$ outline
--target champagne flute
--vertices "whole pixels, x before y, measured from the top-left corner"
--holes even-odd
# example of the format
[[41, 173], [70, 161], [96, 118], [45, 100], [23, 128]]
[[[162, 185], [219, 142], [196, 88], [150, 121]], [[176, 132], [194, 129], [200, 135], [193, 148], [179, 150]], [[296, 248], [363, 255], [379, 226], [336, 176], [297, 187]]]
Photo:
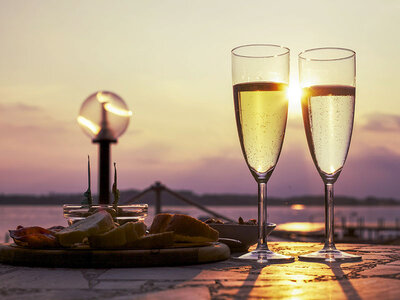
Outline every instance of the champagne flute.
[[333, 191], [334, 184], [341, 172], [347, 156], [350, 144], [354, 119], [356, 71], [356, 53], [352, 50], [340, 48], [318, 48], [305, 51], [299, 54], [299, 68], [300, 84], [302, 88], [302, 109], [304, 125], [308, 144], [314, 163], [325, 185], [325, 244], [322, 250], [298, 257], [303, 260], [332, 262], [339, 261], [354, 261], [361, 260], [361, 257], [337, 250], [334, 243], [334, 214]]
[[289, 78], [289, 49], [281, 46], [265, 44], [255, 44], [236, 47], [232, 51], [232, 75], [234, 100], [236, 120], [239, 138], [243, 155], [252, 175], [258, 183], [258, 244], [255, 250], [239, 257], [241, 259], [256, 260], [261, 263], [275, 260], [290, 261], [294, 258], [274, 253], [268, 249], [266, 231], [266, 205], [267, 183], [277, 163], [280, 154], [285, 132], [288, 108], [287, 89]]

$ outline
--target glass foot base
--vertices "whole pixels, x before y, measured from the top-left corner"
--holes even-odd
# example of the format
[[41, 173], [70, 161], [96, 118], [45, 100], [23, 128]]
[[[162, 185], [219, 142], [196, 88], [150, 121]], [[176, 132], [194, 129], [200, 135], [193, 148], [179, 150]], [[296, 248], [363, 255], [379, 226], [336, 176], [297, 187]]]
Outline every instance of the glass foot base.
[[304, 255], [299, 255], [299, 260], [305, 261], [324, 262], [353, 262], [360, 261], [362, 260], [361, 256], [354, 255], [335, 249], [322, 249], [322, 250]]
[[243, 260], [251, 260], [256, 261], [259, 263], [280, 262], [289, 262], [294, 261], [294, 257], [279, 254], [274, 252], [270, 250], [255, 250], [253, 251], [245, 254], [238, 257], [236, 257], [236, 259]]

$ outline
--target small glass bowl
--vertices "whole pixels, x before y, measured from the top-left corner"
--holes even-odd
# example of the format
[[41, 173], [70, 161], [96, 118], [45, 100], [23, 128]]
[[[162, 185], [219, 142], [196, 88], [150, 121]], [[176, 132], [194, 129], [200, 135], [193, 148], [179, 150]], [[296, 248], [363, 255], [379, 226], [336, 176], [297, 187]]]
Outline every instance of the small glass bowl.
[[117, 209], [111, 204], [94, 205], [90, 206], [86, 205], [63, 204], [63, 216], [67, 219], [68, 225], [70, 225], [91, 215], [99, 211], [104, 210], [108, 211], [116, 222], [121, 225], [127, 222], [131, 222], [144, 221], [148, 214], [148, 204], [117, 205]]

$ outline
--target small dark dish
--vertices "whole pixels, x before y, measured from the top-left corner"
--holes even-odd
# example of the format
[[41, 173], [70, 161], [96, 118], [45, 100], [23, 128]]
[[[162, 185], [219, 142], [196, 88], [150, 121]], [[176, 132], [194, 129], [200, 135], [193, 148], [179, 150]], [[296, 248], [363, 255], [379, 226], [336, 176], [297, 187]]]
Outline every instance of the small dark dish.
[[[247, 251], [249, 247], [257, 243], [258, 239], [258, 225], [238, 224], [218, 224], [210, 223], [212, 224], [207, 224], [219, 232], [219, 237], [223, 239], [224, 238], [236, 240], [240, 241], [243, 245], [240, 247], [231, 248], [232, 252]], [[273, 223], [266, 223], [266, 237], [270, 234], [277, 225]]]

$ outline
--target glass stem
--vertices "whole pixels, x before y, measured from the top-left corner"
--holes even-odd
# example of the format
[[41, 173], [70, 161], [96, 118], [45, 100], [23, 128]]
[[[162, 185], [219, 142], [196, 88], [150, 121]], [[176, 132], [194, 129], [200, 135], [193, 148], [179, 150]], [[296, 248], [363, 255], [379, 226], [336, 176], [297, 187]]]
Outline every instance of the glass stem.
[[334, 194], [333, 183], [325, 183], [325, 237], [326, 235], [324, 250], [332, 250], [336, 249], [334, 243]]
[[268, 250], [266, 233], [265, 229], [267, 212], [266, 208], [267, 192], [267, 183], [265, 182], [258, 182], [258, 241], [257, 250]]

